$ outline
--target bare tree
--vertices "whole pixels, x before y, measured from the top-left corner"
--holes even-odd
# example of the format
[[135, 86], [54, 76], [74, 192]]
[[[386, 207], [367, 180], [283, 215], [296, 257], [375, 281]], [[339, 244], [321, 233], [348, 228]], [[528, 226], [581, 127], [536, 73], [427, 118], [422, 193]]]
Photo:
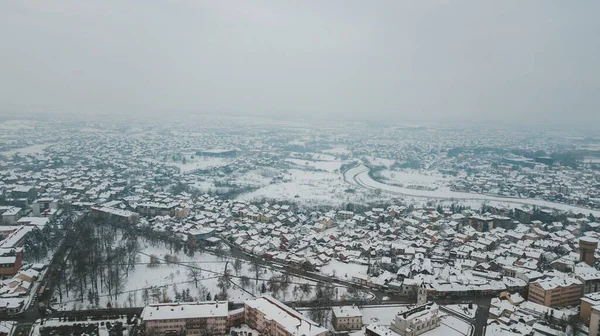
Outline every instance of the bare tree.
[[156, 255], [152, 254], [151, 256], [150, 254], [150, 260], [147, 266], [153, 268], [153, 267], [157, 267], [160, 263], [160, 261], [158, 257]]
[[261, 270], [262, 270], [262, 267], [260, 263], [260, 260], [256, 258], [253, 258], [252, 260], [251, 269], [255, 274], [256, 285], [258, 285], [258, 282]]
[[233, 264], [233, 268], [238, 276], [242, 268], [242, 263], [240, 259], [236, 259]]
[[198, 267], [196, 263], [192, 264], [188, 267], [187, 275], [189, 280], [194, 282], [196, 288], [198, 288], [198, 283], [201, 277], [201, 271]]

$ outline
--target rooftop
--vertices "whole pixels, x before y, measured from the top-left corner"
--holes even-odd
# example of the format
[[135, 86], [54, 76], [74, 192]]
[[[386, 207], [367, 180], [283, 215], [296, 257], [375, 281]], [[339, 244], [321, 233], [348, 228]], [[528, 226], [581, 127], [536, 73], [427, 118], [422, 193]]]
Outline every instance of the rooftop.
[[228, 317], [228, 301], [209, 301], [207, 302], [183, 303], [153, 304], [145, 307], [141, 315], [142, 320], [147, 321], [152, 320], [197, 318], [206, 317]]

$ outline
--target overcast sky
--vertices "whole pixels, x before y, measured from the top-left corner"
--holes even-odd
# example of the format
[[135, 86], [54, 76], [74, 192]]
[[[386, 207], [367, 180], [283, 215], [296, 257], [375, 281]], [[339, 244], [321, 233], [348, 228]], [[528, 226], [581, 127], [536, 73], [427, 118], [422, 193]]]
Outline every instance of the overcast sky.
[[325, 116], [333, 118], [387, 118], [394, 122], [442, 120], [511, 121], [554, 123], [600, 123], [600, 1], [524, 0], [481, 1], [399, 1], [290, 1], [92, 0], [2, 0], [0, 4], [0, 113], [52, 112], [71, 113], [152, 113], [170, 111], [210, 113]]

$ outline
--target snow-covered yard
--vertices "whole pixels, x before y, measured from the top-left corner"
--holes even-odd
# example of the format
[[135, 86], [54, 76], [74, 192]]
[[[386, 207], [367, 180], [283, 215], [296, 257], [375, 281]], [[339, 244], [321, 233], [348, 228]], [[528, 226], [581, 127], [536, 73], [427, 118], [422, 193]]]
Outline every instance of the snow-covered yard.
[[370, 324], [377, 324], [386, 326], [390, 326], [395, 316], [401, 307], [405, 306], [407, 305], [386, 305], [384, 306], [366, 306], [361, 309], [363, 316], [363, 324], [367, 325]]
[[351, 281], [353, 277], [357, 276], [366, 277], [367, 273], [368, 266], [354, 263], [346, 263], [339, 261], [333, 258], [330, 262], [323, 266], [322, 266], [320, 271], [323, 275], [332, 276], [347, 281]]
[[452, 316], [442, 316], [441, 321], [440, 327], [437, 328], [422, 334], [426, 336], [465, 336], [470, 335], [472, 326], [466, 322]]
[[456, 305], [450, 305], [444, 306], [444, 308], [470, 319], [475, 318], [476, 313], [477, 309], [477, 305], [472, 305], [471, 309], [469, 309], [469, 305], [465, 304], [460, 304]]

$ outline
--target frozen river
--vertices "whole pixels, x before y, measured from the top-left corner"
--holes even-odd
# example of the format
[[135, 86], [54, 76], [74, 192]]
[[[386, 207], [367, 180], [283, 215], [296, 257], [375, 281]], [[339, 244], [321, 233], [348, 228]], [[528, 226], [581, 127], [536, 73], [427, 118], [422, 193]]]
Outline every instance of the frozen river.
[[462, 192], [457, 192], [446, 189], [431, 190], [419, 190], [390, 185], [376, 181], [368, 175], [370, 168], [364, 165], [360, 165], [356, 167], [348, 170], [344, 174], [344, 180], [348, 183], [356, 186], [373, 190], [377, 190], [406, 196], [419, 197], [431, 199], [442, 199], [471, 200], [487, 201], [514, 206], [528, 205], [555, 209], [563, 211], [572, 211], [576, 213], [592, 214], [597, 217], [600, 216], [600, 211], [566, 204], [558, 203], [537, 199], [504, 197]]

